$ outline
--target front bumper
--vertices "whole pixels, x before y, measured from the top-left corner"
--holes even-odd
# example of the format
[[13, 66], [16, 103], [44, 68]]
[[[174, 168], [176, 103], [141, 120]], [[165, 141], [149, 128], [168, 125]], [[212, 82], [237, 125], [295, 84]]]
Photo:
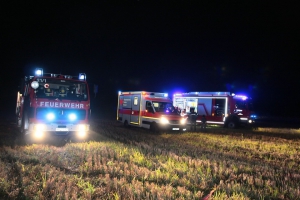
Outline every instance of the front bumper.
[[187, 126], [186, 125], [182, 125], [166, 124], [159, 124], [159, 128], [162, 130], [166, 130], [171, 131], [169, 130], [174, 131], [185, 131], [187, 130]]
[[240, 118], [240, 123], [245, 124], [249, 124], [250, 125], [255, 123], [255, 119], [253, 118]]
[[58, 135], [65, 135], [71, 132], [88, 132], [89, 130], [89, 124], [59, 124], [53, 123], [49, 124], [39, 123], [32, 123], [34, 124], [29, 124], [29, 128], [28, 131], [29, 133], [42, 132], [49, 132]]

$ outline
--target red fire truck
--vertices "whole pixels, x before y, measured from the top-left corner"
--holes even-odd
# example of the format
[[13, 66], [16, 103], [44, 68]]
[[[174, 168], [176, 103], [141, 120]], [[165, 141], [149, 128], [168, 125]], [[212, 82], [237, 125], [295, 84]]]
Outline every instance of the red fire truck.
[[35, 71], [35, 76], [25, 76], [25, 78], [21, 80], [20, 90], [17, 95], [16, 115], [17, 119], [17, 125], [25, 137], [29, 139], [41, 140], [47, 136], [56, 135], [75, 135], [80, 138], [84, 138], [89, 131], [90, 103], [89, 89], [86, 80], [86, 73], [81, 73], [75, 77], [70, 75], [52, 74], [43, 73], [43, 69], [40, 68]]
[[178, 106], [181, 110], [185, 109], [188, 115], [190, 108], [194, 108], [198, 115], [197, 123], [201, 123], [201, 119], [204, 114], [206, 116], [207, 124], [221, 124], [225, 127], [231, 128], [235, 128], [240, 125], [245, 124], [253, 124], [256, 117], [253, 112], [253, 108], [252, 103], [250, 98], [244, 95], [236, 95], [232, 93], [228, 92], [189, 92], [187, 93], [175, 93], [173, 96], [173, 105]]
[[118, 99], [117, 120], [122, 123], [126, 126], [133, 126], [146, 128], [156, 132], [160, 130], [170, 130], [185, 131], [187, 118], [180, 115], [175, 109], [172, 102], [167, 93], [163, 93], [140, 91], [132, 91], [130, 92], [119, 92]]

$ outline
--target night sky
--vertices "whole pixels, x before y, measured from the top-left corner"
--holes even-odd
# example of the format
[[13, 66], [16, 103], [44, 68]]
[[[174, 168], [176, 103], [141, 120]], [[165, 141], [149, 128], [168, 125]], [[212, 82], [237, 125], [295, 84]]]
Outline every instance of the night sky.
[[290, 117], [299, 117], [299, 53], [300, 36], [299, 25], [299, 12], [296, 6], [286, 1], [281, 4], [270, 1], [152, 1], [98, 1], [98, 3], [76, 3], [72, 1], [25, 1], [0, 3], [1, 37], [1, 86], [2, 90], [1, 105], [1, 112], [14, 113], [17, 90], [20, 78], [32, 74], [36, 67], [44, 67], [44, 72], [76, 75], [81, 72], [85, 72], [92, 91], [94, 84], [99, 85], [99, 93], [93, 98], [94, 104], [103, 106], [115, 112], [118, 90], [142, 90], [172, 93], [176, 91], [227, 91], [247, 94], [252, 97], [259, 113]]

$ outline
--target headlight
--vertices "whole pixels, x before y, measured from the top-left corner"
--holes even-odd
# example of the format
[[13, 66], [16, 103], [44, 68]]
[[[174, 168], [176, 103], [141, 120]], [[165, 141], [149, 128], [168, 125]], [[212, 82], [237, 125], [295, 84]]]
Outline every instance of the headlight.
[[77, 116], [73, 113], [72, 113], [68, 115], [69, 120], [74, 121], [72, 120], [76, 120]]
[[79, 131], [77, 134], [77, 135], [79, 138], [83, 138], [88, 134], [84, 131]]
[[87, 126], [85, 124], [81, 124], [79, 125], [78, 126], [78, 130], [81, 131], [87, 131]]
[[164, 124], [168, 124], [169, 122], [169, 120], [164, 117], [161, 118], [161, 123]]
[[79, 138], [83, 138], [86, 137], [88, 129], [88, 125], [83, 124], [79, 124], [78, 126], [78, 130], [77, 135]]
[[54, 113], [48, 113], [46, 116], [47, 120], [53, 120], [55, 117]]
[[43, 124], [36, 124], [34, 128], [36, 131], [44, 131], [45, 129], [45, 125]]
[[46, 128], [44, 124], [36, 124], [34, 127], [34, 131], [33, 136], [37, 139], [39, 139], [43, 137], [44, 135], [44, 131]]
[[180, 121], [181, 124], [185, 124], [187, 119], [188, 118], [182, 118]]

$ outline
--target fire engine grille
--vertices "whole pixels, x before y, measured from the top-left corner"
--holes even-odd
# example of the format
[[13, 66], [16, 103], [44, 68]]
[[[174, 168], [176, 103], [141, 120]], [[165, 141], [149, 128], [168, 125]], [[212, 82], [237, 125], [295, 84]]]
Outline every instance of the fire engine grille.
[[172, 124], [179, 124], [181, 122], [178, 120], [169, 120], [169, 123]]
[[84, 120], [86, 116], [86, 111], [84, 110], [67, 109], [55, 108], [37, 108], [36, 113], [36, 118], [40, 120], [47, 120], [47, 116], [49, 113], [53, 113], [55, 117], [55, 120], [69, 120], [69, 115], [71, 114], [75, 114], [76, 116], [76, 120]]

